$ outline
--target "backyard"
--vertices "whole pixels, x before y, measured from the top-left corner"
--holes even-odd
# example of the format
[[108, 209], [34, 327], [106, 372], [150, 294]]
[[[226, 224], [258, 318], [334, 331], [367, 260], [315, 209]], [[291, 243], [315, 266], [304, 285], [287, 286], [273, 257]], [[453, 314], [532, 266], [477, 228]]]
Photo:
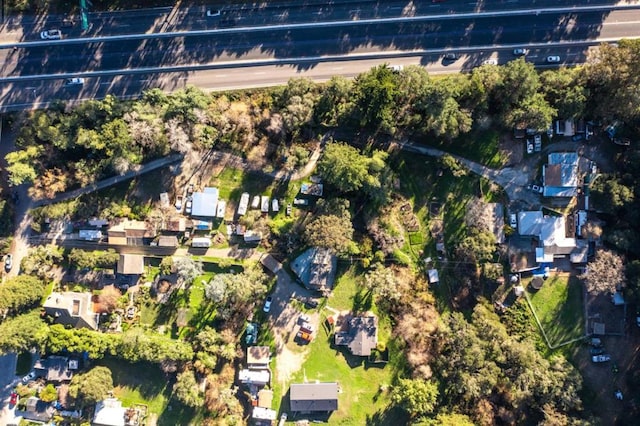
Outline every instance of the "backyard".
[[132, 364], [115, 358], [105, 358], [96, 362], [96, 365], [108, 367], [112, 373], [114, 384], [114, 396], [123, 402], [123, 406], [129, 407], [139, 404], [146, 405], [151, 417], [156, 417], [158, 425], [178, 425], [197, 424], [199, 416], [194, 410], [186, 407], [176, 400], [171, 398], [171, 384], [159, 368], [153, 364], [142, 363]]
[[582, 285], [576, 277], [566, 273], [557, 273], [551, 275], [544, 283], [541, 289], [536, 291], [531, 289], [529, 285], [530, 279], [523, 280], [523, 286], [527, 289], [532, 308], [538, 317], [551, 346], [556, 346], [573, 340], [582, 338], [585, 334], [584, 325]]

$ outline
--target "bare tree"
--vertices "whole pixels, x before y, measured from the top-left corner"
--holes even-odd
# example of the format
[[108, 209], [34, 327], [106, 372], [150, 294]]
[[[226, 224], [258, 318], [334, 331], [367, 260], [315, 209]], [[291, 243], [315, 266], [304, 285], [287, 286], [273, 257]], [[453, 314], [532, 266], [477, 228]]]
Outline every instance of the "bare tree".
[[465, 221], [468, 227], [473, 227], [480, 231], [491, 232], [491, 225], [493, 222], [493, 213], [488, 203], [479, 198], [473, 198], [467, 203], [465, 217]]
[[609, 250], [603, 249], [599, 249], [596, 253], [594, 260], [587, 264], [587, 272], [581, 277], [584, 279], [587, 290], [591, 293], [600, 293], [613, 292], [625, 286], [624, 263], [621, 256]]

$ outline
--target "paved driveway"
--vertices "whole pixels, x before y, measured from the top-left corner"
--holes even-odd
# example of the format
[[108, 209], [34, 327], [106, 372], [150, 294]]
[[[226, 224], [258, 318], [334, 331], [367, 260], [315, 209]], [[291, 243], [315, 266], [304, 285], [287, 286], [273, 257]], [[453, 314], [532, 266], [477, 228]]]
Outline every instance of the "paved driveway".
[[9, 407], [9, 398], [17, 379], [15, 375], [15, 370], [17, 362], [17, 354], [13, 353], [10, 353], [5, 355], [0, 355], [0, 425], [7, 425], [14, 417], [14, 411], [15, 407]]

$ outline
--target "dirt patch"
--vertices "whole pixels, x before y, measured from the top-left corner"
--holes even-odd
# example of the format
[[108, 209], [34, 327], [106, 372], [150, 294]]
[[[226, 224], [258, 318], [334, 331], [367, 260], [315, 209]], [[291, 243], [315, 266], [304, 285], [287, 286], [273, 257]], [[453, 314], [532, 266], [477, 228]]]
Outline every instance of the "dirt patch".
[[[633, 373], [640, 362], [640, 330], [636, 327], [625, 336], [602, 337], [602, 341], [606, 350], [611, 356], [611, 361], [603, 363], [593, 363], [587, 346], [580, 348], [574, 358], [575, 364], [583, 376], [584, 386], [593, 398], [584, 408], [591, 410], [601, 419], [601, 425], [633, 424], [626, 421], [640, 414], [640, 409], [632, 402], [632, 393], [627, 384], [627, 378]], [[624, 401], [618, 401], [613, 394], [617, 389], [621, 390], [624, 396]], [[618, 368], [616, 373], [614, 369], [614, 364]]]
[[505, 134], [500, 138], [499, 147], [500, 155], [505, 161], [505, 166], [512, 166], [518, 164], [523, 160], [524, 156], [524, 150], [525, 144], [524, 139], [514, 139], [510, 134]]
[[625, 310], [624, 306], [616, 306], [612, 303], [610, 295], [587, 295], [587, 333], [595, 333], [599, 324], [603, 326], [605, 334], [624, 334], [625, 320]]

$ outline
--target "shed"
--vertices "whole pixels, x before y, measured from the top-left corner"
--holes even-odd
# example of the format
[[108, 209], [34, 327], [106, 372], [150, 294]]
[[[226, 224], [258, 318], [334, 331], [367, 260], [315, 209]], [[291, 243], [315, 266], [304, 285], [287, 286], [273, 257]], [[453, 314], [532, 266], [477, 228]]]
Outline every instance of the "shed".
[[315, 412], [331, 412], [338, 409], [338, 386], [336, 382], [328, 382], [324, 383], [305, 383], [291, 384], [290, 389], [290, 408], [292, 412], [310, 413]]
[[178, 240], [176, 236], [160, 236], [158, 240], [158, 246], [161, 247], [177, 247], [178, 245]]

